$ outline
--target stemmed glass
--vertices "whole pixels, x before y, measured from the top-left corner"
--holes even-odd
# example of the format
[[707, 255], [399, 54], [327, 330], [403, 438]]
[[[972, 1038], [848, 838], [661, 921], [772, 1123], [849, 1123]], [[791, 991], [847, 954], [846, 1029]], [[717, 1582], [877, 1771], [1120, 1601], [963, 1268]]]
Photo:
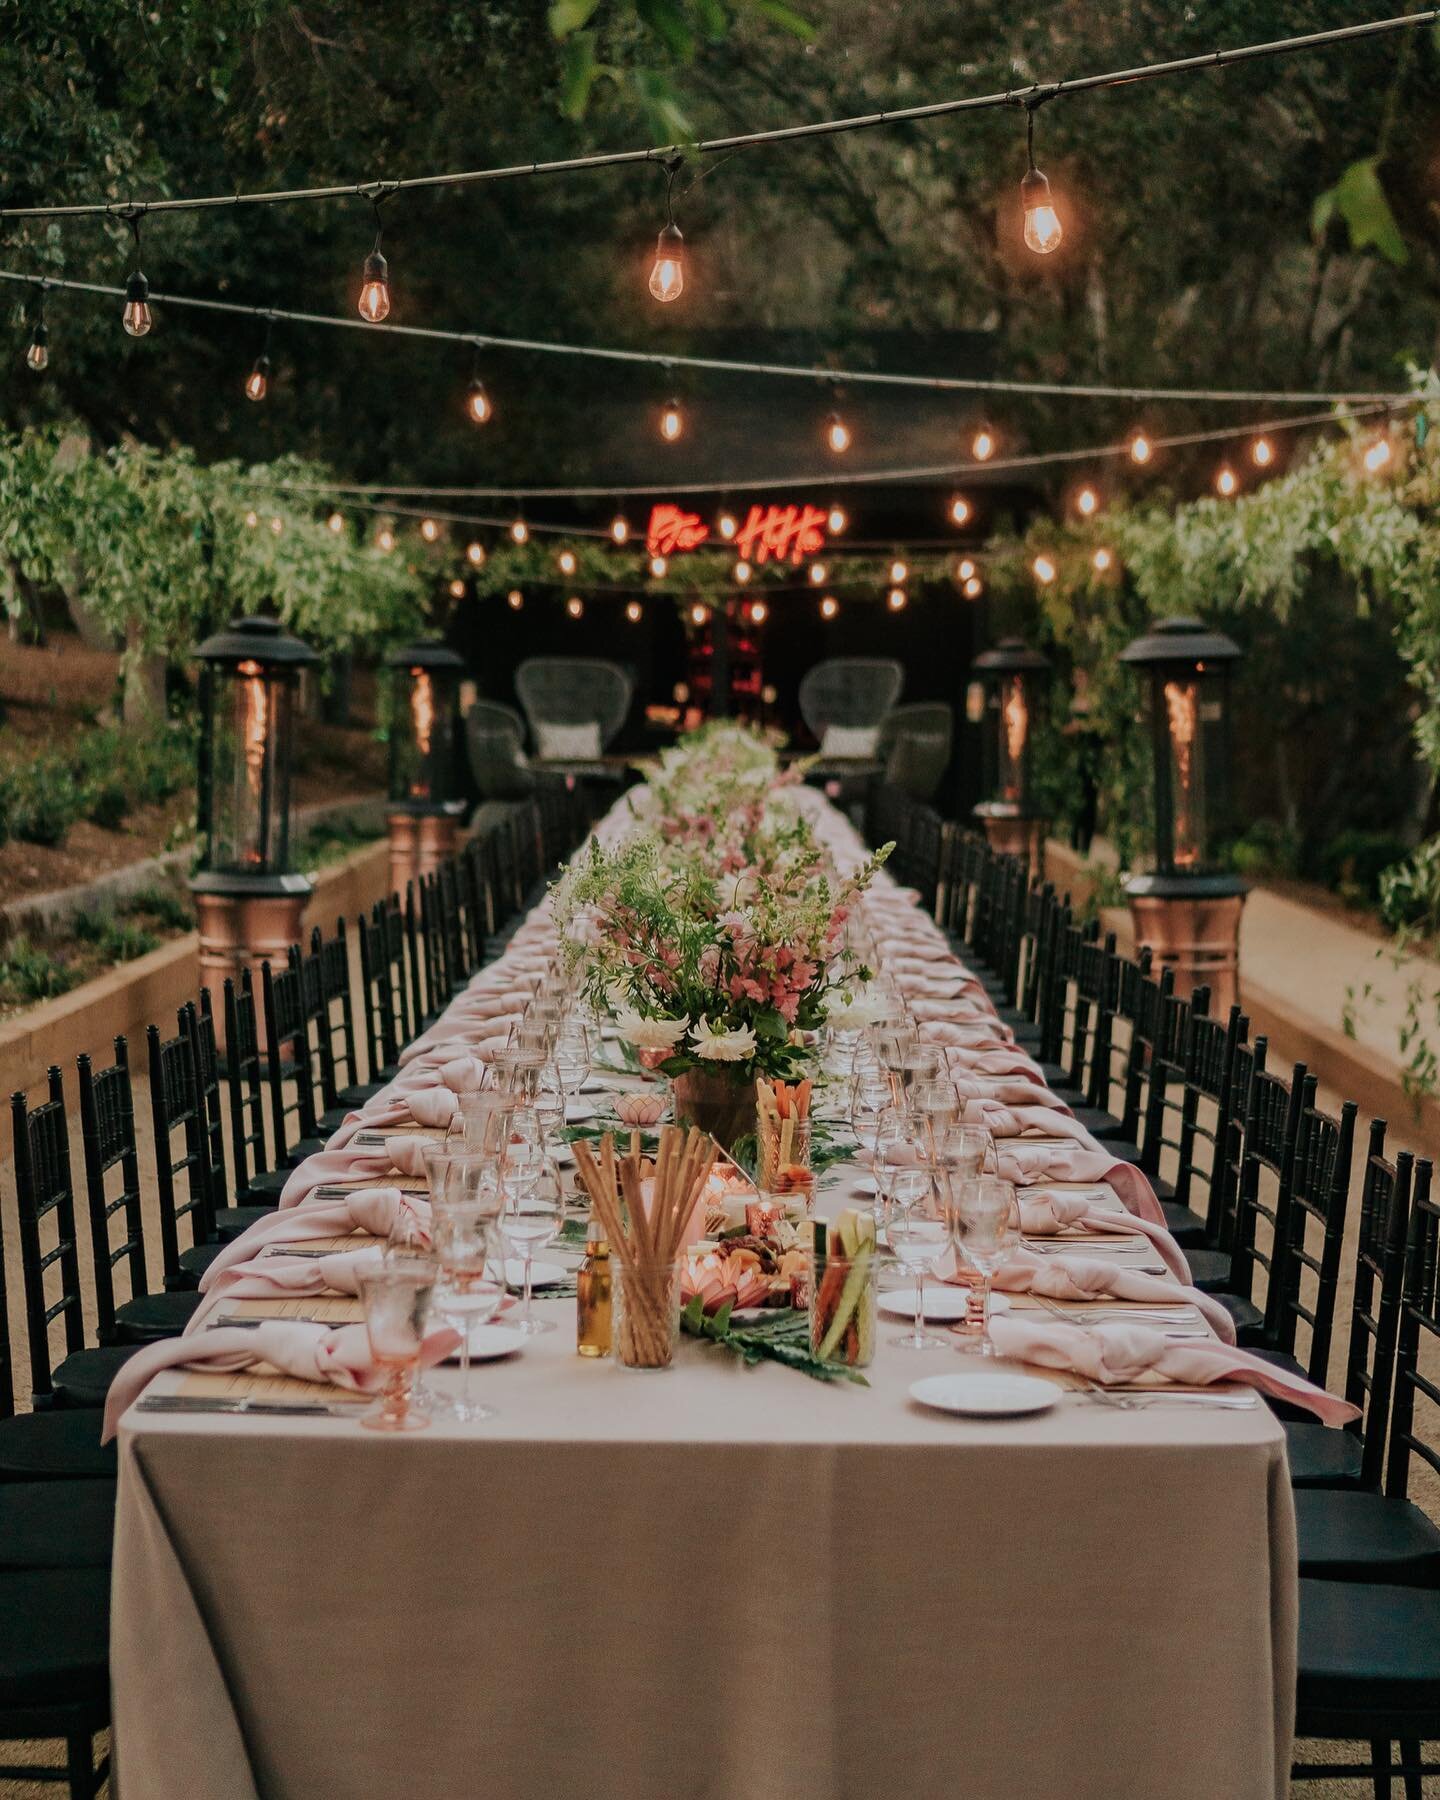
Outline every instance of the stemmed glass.
[[517, 1099], [513, 1094], [497, 1088], [488, 1088], [459, 1095], [459, 1110], [462, 1126], [462, 1140], [466, 1150], [496, 1157], [503, 1151]]
[[459, 1393], [442, 1403], [432, 1402], [432, 1410], [443, 1410], [457, 1421], [470, 1422], [494, 1417], [495, 1409], [470, 1399], [471, 1333], [474, 1326], [491, 1321], [505, 1297], [503, 1270], [498, 1278], [491, 1267], [497, 1248], [497, 1222], [495, 1210], [481, 1201], [446, 1201], [438, 1202], [434, 1214], [434, 1233], [439, 1269], [433, 1296], [434, 1309], [456, 1326], [461, 1335]]
[[959, 1124], [963, 1112], [962, 1101], [954, 1082], [943, 1075], [914, 1081], [907, 1095], [909, 1109], [923, 1138], [932, 1139], [935, 1132]]
[[533, 1335], [554, 1330], [554, 1322], [535, 1318], [532, 1309], [532, 1273], [535, 1250], [554, 1239], [565, 1219], [564, 1187], [548, 1156], [542, 1153], [536, 1166], [526, 1165], [520, 1178], [512, 1181], [508, 1174], [503, 1178], [504, 1206], [500, 1216], [500, 1228], [507, 1252], [523, 1259], [523, 1309], [513, 1328], [522, 1334]]
[[946, 1180], [950, 1196], [950, 1224], [957, 1250], [981, 1276], [980, 1334], [976, 1343], [959, 1345], [963, 1351], [989, 1357], [998, 1354], [990, 1334], [990, 1300], [993, 1277], [1019, 1238], [1019, 1211], [1014, 1185], [999, 1178], [983, 1176], [967, 1180], [952, 1174]]
[[434, 1268], [386, 1264], [375, 1274], [363, 1277], [359, 1285], [372, 1358], [385, 1374], [379, 1405], [362, 1415], [358, 1423], [375, 1431], [406, 1432], [428, 1428], [430, 1416], [411, 1402], [435, 1281]]
[[925, 1330], [924, 1281], [950, 1244], [950, 1225], [934, 1172], [917, 1154], [914, 1160], [896, 1164], [888, 1172], [885, 1205], [886, 1240], [897, 1261], [915, 1280], [915, 1309], [912, 1330], [889, 1340], [898, 1347], [914, 1351], [930, 1349], [946, 1341]]
[[880, 1119], [895, 1103], [894, 1087], [890, 1076], [883, 1072], [862, 1071], [855, 1079], [849, 1118], [856, 1138], [861, 1147], [874, 1157]]
[[591, 1073], [594, 1052], [590, 1035], [581, 1019], [572, 1015], [562, 1026], [555, 1040], [553, 1059], [563, 1093], [568, 1098], [576, 1096]]

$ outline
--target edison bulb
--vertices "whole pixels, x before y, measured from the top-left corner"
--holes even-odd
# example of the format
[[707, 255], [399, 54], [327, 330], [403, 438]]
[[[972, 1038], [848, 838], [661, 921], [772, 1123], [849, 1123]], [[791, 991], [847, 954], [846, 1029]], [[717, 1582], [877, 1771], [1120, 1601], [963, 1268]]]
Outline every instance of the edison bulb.
[[451, 598], [460, 599], [465, 595], [465, 582], [459, 578], [455, 578], [450, 581], [448, 589]]
[[1102, 574], [1108, 572], [1113, 562], [1112, 554], [1105, 546], [1096, 549], [1092, 558], [1092, 565], [1095, 571]]
[[1084, 517], [1092, 517], [1098, 509], [1099, 499], [1097, 494], [1093, 488], [1086, 486], [1080, 490], [1076, 500], [1077, 511]]
[[327, 527], [332, 534], [339, 535], [343, 532], [345, 522], [341, 512], [335, 511], [327, 519]]
[[635, 623], [641, 621], [643, 609], [638, 601], [632, 600], [626, 604], [625, 615], [630, 622]]
[[839, 603], [833, 596], [826, 596], [821, 599], [819, 610], [823, 619], [832, 620], [839, 612]]
[[711, 616], [710, 608], [702, 603], [695, 603], [690, 610], [690, 619], [693, 625], [700, 627], [706, 624]]
[[778, 690], [774, 685], [766, 683], [761, 689], [761, 698], [764, 705], [773, 707], [778, 697]]
[[519, 589], [511, 589], [507, 595], [507, 603], [511, 610], [517, 611], [522, 609], [524, 604], [524, 595]]
[[655, 300], [668, 304], [679, 298], [684, 288], [684, 246], [682, 234], [672, 221], [658, 234], [656, 252], [649, 278], [649, 291]]
[[832, 412], [826, 419], [826, 442], [832, 453], [842, 454], [850, 448], [852, 440], [851, 432], [839, 415]]
[[473, 541], [468, 544], [466, 553], [468, 561], [475, 567], [481, 567], [485, 560], [485, 551], [483, 545], [477, 541]]
[[1058, 248], [1064, 234], [1054, 206], [1049, 182], [1042, 172], [1032, 167], [1022, 179], [1021, 194], [1024, 217], [1023, 233], [1025, 244], [1034, 253], [1046, 256]]
[[848, 527], [848, 514], [842, 506], [836, 504], [830, 508], [827, 520], [827, 529], [831, 535], [841, 535]]
[[667, 571], [668, 566], [667, 559], [663, 556], [658, 555], [651, 558], [649, 567], [652, 577], [656, 579], [663, 578]]
[[1375, 439], [1364, 452], [1364, 466], [1368, 472], [1376, 473], [1384, 469], [1391, 461], [1393, 452], [1389, 438], [1386, 436]]
[[1042, 554], [1034, 559], [1032, 566], [1032, 572], [1036, 580], [1043, 585], [1047, 585], [1055, 580], [1057, 571], [1054, 562], [1047, 556]]
[[897, 585], [906, 581], [908, 573], [908, 567], [904, 560], [897, 558], [892, 563], [890, 569], [890, 582]]
[[148, 334], [153, 327], [153, 317], [148, 301], [149, 286], [146, 277], [140, 271], [134, 271], [127, 282], [125, 303], [122, 314], [122, 325], [128, 335], [138, 338]]
[[768, 604], [763, 600], [757, 600], [751, 603], [749, 610], [749, 617], [752, 624], [761, 625], [768, 616]]
[[1215, 476], [1215, 486], [1218, 493], [1225, 497], [1230, 497], [1237, 491], [1238, 481], [1234, 470], [1228, 465], [1222, 465]]
[[466, 408], [469, 418], [476, 424], [485, 424], [492, 417], [492, 407], [482, 381], [478, 377], [471, 380], [467, 394]]
[[891, 612], [897, 612], [903, 609], [907, 602], [907, 596], [905, 590], [900, 587], [892, 587], [887, 595], [887, 606]]
[[972, 576], [965, 581], [963, 590], [965, 597], [972, 600], [979, 598], [983, 591], [983, 584], [978, 576]]
[[958, 526], [964, 526], [968, 521], [971, 515], [971, 507], [968, 501], [962, 496], [953, 497], [950, 506], [950, 517], [953, 523]]
[[283, 535], [284, 525], [284, 521], [280, 516], [276, 515], [271, 517], [269, 521], [269, 527], [273, 535], [278, 536]]
[[738, 522], [731, 513], [725, 511], [720, 513], [717, 520], [717, 530], [720, 537], [728, 542], [734, 538], [738, 529]]
[[433, 544], [438, 541], [441, 534], [440, 524], [432, 518], [427, 517], [422, 520], [420, 528], [421, 535], [425, 542]]
[[610, 524], [610, 535], [614, 543], [618, 545], [623, 545], [628, 541], [630, 534], [630, 527], [628, 521], [623, 514], [617, 514]]
[[1274, 460], [1274, 449], [1268, 439], [1262, 436], [1256, 439], [1251, 450], [1251, 456], [1254, 463], [1260, 467], [1268, 467]]
[[558, 566], [561, 572], [567, 576], [572, 575], [576, 572], [577, 560], [573, 551], [567, 549], [560, 552], [558, 558]]
[[566, 603], [566, 611], [572, 619], [579, 619], [583, 614], [584, 609], [583, 602], [578, 596], [571, 596]]
[[246, 526], [253, 529], [258, 526], [259, 522], [258, 513], [252, 509], [246, 512], [244, 519]]
[[362, 273], [362, 284], [358, 304], [360, 318], [375, 325], [388, 317], [391, 305], [388, 283], [388, 268], [385, 257], [376, 250], [366, 257]]
[[247, 399], [253, 402], [263, 401], [267, 395], [270, 365], [268, 357], [261, 356], [255, 363], [245, 383], [244, 392]]
[[736, 562], [734, 570], [734, 578], [737, 583], [743, 585], [751, 581], [752, 569], [748, 561], [741, 559]]
[[813, 585], [824, 585], [828, 575], [827, 565], [822, 562], [815, 562], [810, 565], [809, 574], [809, 579]]
[[27, 366], [36, 373], [42, 372], [47, 368], [49, 359], [48, 346], [48, 330], [43, 324], [38, 324], [34, 327], [26, 355]]
[[961, 560], [957, 566], [957, 576], [960, 581], [968, 581], [976, 574], [976, 566], [973, 560], [967, 558]]
[[662, 438], [669, 442], [677, 441], [684, 433], [684, 420], [678, 401], [672, 399], [666, 403], [662, 411], [660, 421], [660, 430]]
[[1129, 453], [1131, 458], [1136, 464], [1143, 465], [1148, 463], [1152, 454], [1152, 446], [1147, 436], [1142, 432], [1137, 432], [1130, 442]]
[[994, 454], [996, 447], [996, 439], [992, 430], [987, 426], [982, 426], [976, 433], [972, 441], [971, 449], [974, 460], [981, 462], [988, 461]]
[[396, 545], [396, 539], [393, 530], [387, 526], [381, 529], [377, 536], [377, 544], [381, 551], [387, 553], [392, 552]]
[[523, 545], [529, 541], [529, 528], [523, 518], [517, 518], [512, 523], [509, 529], [509, 534], [513, 542], [517, 545]]

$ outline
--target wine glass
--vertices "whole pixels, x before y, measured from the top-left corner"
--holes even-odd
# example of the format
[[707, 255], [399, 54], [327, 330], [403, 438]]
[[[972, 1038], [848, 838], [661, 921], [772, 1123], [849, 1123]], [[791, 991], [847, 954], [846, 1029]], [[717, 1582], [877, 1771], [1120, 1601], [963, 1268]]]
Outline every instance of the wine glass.
[[935, 1133], [960, 1122], [962, 1115], [962, 1101], [954, 1082], [947, 1077], [938, 1075], [915, 1080], [908, 1093], [909, 1107], [923, 1141], [933, 1142]]
[[434, 1235], [439, 1268], [431, 1304], [461, 1333], [459, 1393], [441, 1403], [432, 1402], [432, 1408], [464, 1423], [494, 1417], [494, 1408], [470, 1399], [471, 1333], [474, 1326], [491, 1321], [506, 1296], [503, 1269], [497, 1274], [494, 1265], [498, 1236], [496, 1212], [481, 1201], [439, 1201], [434, 1212]]
[[907, 1165], [913, 1166], [922, 1160], [915, 1138], [912, 1121], [903, 1106], [893, 1103], [884, 1108], [876, 1120], [872, 1162], [877, 1200], [877, 1217], [882, 1217], [890, 1199], [892, 1181], [897, 1171]]
[[912, 1329], [890, 1340], [895, 1346], [912, 1351], [927, 1350], [946, 1341], [925, 1329], [924, 1281], [950, 1244], [950, 1225], [934, 1173], [917, 1155], [915, 1160], [894, 1165], [888, 1172], [884, 1214], [887, 1243], [900, 1266], [915, 1278], [915, 1305]]
[[893, 1071], [900, 1085], [902, 1094], [908, 1107], [910, 1094], [918, 1084], [938, 1082], [943, 1064], [942, 1054], [938, 1047], [920, 1043], [917, 1039], [904, 1053]]
[[879, 1120], [895, 1103], [894, 1086], [887, 1073], [866, 1071], [856, 1076], [850, 1110], [850, 1122], [858, 1143], [874, 1158]]
[[427, 1428], [431, 1418], [411, 1402], [435, 1281], [434, 1270], [386, 1264], [377, 1273], [363, 1277], [359, 1285], [371, 1355], [385, 1376], [379, 1404], [361, 1416], [359, 1423], [371, 1430], [405, 1432]]
[[576, 1016], [570, 1016], [564, 1023], [555, 1039], [553, 1060], [564, 1096], [571, 1097], [577, 1095], [590, 1074], [593, 1060], [593, 1044], [582, 1020]]
[[981, 1276], [981, 1304], [978, 1342], [959, 1347], [987, 1357], [998, 1354], [990, 1334], [989, 1310], [992, 1279], [1019, 1237], [1019, 1210], [1014, 1185], [996, 1177], [981, 1176], [971, 1179], [949, 1178], [951, 1231], [958, 1251]]
[[508, 1134], [509, 1124], [517, 1103], [514, 1094], [495, 1088], [485, 1089], [459, 1095], [459, 1110], [463, 1128], [462, 1140], [466, 1151], [483, 1153], [496, 1158], [502, 1151]]
[[552, 1141], [565, 1125], [567, 1098], [562, 1074], [556, 1061], [552, 1059], [541, 1066], [529, 1102], [539, 1119], [547, 1142]]
[[[402, 1194], [382, 1254], [382, 1262], [386, 1269], [399, 1273], [408, 1271], [433, 1277], [436, 1260], [428, 1222], [410, 1196]], [[443, 1146], [437, 1143], [425, 1146], [425, 1159], [428, 1179], [432, 1160], [438, 1163], [445, 1155]]]
[[872, 1027], [871, 1038], [875, 1054], [882, 1067], [891, 1072], [898, 1072], [904, 1065], [906, 1057], [919, 1046], [918, 1030], [914, 1023], [906, 1019], [892, 1021]]
[[548, 1157], [543, 1155], [532, 1177], [515, 1188], [505, 1183], [505, 1204], [500, 1216], [500, 1229], [507, 1253], [523, 1259], [523, 1309], [514, 1329], [528, 1336], [554, 1330], [554, 1322], [535, 1318], [532, 1311], [532, 1273], [535, 1250], [554, 1239], [564, 1220], [565, 1208], [563, 1184]]

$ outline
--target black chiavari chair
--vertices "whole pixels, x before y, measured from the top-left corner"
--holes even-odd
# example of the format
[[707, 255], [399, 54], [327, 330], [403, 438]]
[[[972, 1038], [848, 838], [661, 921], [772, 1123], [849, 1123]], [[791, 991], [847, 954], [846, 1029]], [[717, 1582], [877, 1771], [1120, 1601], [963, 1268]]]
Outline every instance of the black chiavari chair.
[[[243, 967], [238, 982], [226, 977], [223, 990], [231, 1136], [231, 1159], [236, 1207], [273, 1206], [278, 1200], [288, 1172], [270, 1168], [265, 1115], [264, 1067], [251, 971]], [[217, 1211], [217, 1230], [223, 1239], [228, 1227]]]
[[[200, 1272], [219, 1250], [208, 1159], [208, 1137], [204, 1101], [196, 1078], [193, 1041], [183, 1033], [163, 1040], [157, 1025], [147, 1027], [148, 1067], [163, 1279], [167, 1290], [184, 1292], [195, 1288]], [[181, 1222], [185, 1220], [190, 1242], [181, 1248]], [[182, 1150], [174, 1156], [174, 1133], [181, 1132]]]
[[305, 1003], [301, 972], [293, 966], [278, 970], [267, 961], [261, 967], [265, 1046], [265, 1077], [268, 1090], [274, 1161], [277, 1168], [293, 1167], [323, 1147], [324, 1139], [319, 1136], [316, 1101], [318, 1056]]

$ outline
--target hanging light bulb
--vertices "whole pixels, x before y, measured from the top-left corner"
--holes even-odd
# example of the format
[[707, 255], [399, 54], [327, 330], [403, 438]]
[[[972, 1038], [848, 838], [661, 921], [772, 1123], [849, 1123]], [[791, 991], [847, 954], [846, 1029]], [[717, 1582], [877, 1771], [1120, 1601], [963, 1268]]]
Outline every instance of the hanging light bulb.
[[583, 601], [577, 596], [571, 596], [566, 603], [566, 611], [572, 619], [578, 619], [583, 615], [584, 609]]
[[907, 603], [907, 596], [905, 590], [901, 587], [896, 586], [891, 588], [887, 595], [887, 606], [891, 612], [897, 612], [904, 609]]
[[127, 217], [133, 234], [136, 266], [127, 279], [122, 317], [122, 325], [127, 334], [136, 338], [146, 336], [153, 327], [153, 317], [149, 303], [149, 287], [148, 280], [138, 266], [140, 258], [140, 210], [132, 209]]
[[557, 559], [560, 572], [568, 576], [572, 575], [576, 572], [577, 560], [573, 551], [566, 549], [560, 552]]
[[814, 585], [825, 585], [828, 573], [827, 565], [822, 562], [813, 562], [809, 568], [809, 580]]
[[844, 454], [851, 446], [852, 436], [849, 428], [836, 412], [832, 411], [827, 417], [825, 425], [825, 441], [831, 452], [837, 454]]
[[1137, 431], [1129, 442], [1129, 454], [1133, 462], [1139, 465], [1147, 464], [1150, 460], [1152, 455], [1152, 444], [1143, 431]]
[[471, 379], [467, 392], [466, 409], [468, 417], [476, 424], [486, 424], [492, 416], [492, 407], [482, 380], [477, 375]]
[[962, 495], [955, 495], [950, 502], [949, 514], [951, 521], [957, 526], [963, 526], [970, 520], [972, 509], [970, 503]]
[[767, 683], [761, 688], [761, 698], [764, 705], [772, 706], [776, 703], [778, 696], [778, 691], [775, 685]]
[[623, 545], [628, 541], [630, 534], [630, 527], [628, 521], [623, 514], [617, 513], [610, 524], [610, 535], [614, 543], [618, 545]]
[[512, 611], [518, 611], [522, 609], [524, 604], [524, 595], [519, 589], [511, 589], [507, 595], [507, 603]]
[[1275, 453], [1272, 445], [1266, 437], [1262, 436], [1255, 440], [1251, 448], [1251, 457], [1256, 466], [1267, 467], [1273, 463]]
[[831, 506], [827, 519], [827, 529], [832, 536], [843, 534], [848, 526], [848, 515], [844, 507], [836, 503]]
[[679, 298], [685, 286], [685, 257], [683, 236], [674, 221], [673, 204], [673, 191], [675, 176], [682, 162], [678, 155], [667, 159], [666, 223], [658, 235], [655, 254], [649, 277], [649, 291], [654, 299], [662, 303], [669, 303]]
[[627, 603], [625, 610], [625, 616], [631, 623], [637, 623], [642, 619], [643, 611], [640, 601], [632, 600]]
[[459, 599], [463, 597], [466, 591], [463, 579], [455, 578], [449, 582], [448, 591], [452, 598]]
[[890, 569], [890, 580], [892, 584], [902, 584], [908, 577], [908, 567], [903, 559], [897, 558], [892, 563]]
[[393, 530], [388, 526], [383, 526], [377, 536], [377, 546], [383, 552], [388, 554], [396, 548], [396, 538]]
[[711, 615], [711, 609], [703, 603], [696, 602], [690, 609], [689, 615], [691, 623], [698, 628], [703, 626], [709, 622]]
[[676, 442], [684, 433], [684, 419], [678, 400], [672, 399], [666, 402], [660, 417], [660, 434], [666, 442]]
[[48, 341], [48, 330], [45, 323], [45, 303], [49, 282], [40, 283], [30, 340], [26, 352], [26, 364], [35, 373], [41, 373], [47, 368], [49, 360]]
[[484, 547], [479, 541], [473, 541], [468, 544], [466, 552], [468, 561], [475, 567], [483, 566], [486, 554]]
[[1076, 509], [1084, 517], [1091, 517], [1096, 513], [1099, 507], [1099, 497], [1094, 488], [1087, 485], [1080, 490], [1076, 498]]
[[431, 517], [426, 517], [421, 521], [420, 532], [425, 543], [434, 544], [440, 538], [441, 532], [440, 523]]
[[978, 462], [986, 462], [992, 458], [997, 447], [997, 441], [994, 431], [987, 425], [982, 425], [976, 432], [972, 440], [971, 447], [972, 458]]
[[826, 620], [832, 620], [837, 616], [839, 609], [839, 603], [834, 597], [826, 595], [820, 602], [819, 609], [821, 617]]
[[1043, 585], [1047, 585], [1055, 580], [1057, 572], [1055, 564], [1048, 556], [1041, 554], [1035, 558], [1032, 564], [1032, 572], [1036, 580]]
[[1027, 107], [1027, 170], [1021, 181], [1024, 242], [1031, 252], [1047, 256], [1060, 246], [1064, 232], [1054, 207], [1049, 181], [1034, 163], [1034, 105]]
[[957, 578], [962, 582], [968, 581], [976, 574], [976, 566], [973, 560], [967, 558], [961, 560], [957, 566]]
[[668, 566], [667, 559], [663, 556], [657, 555], [651, 558], [649, 565], [651, 576], [656, 579], [660, 579], [665, 576]]
[[963, 592], [966, 598], [973, 600], [979, 598], [983, 592], [983, 584], [978, 576], [971, 576], [964, 583]]
[[1364, 468], [1371, 473], [1379, 473], [1390, 464], [1393, 454], [1390, 438], [1387, 433], [1375, 438], [1366, 448], [1363, 455]]
[[257, 527], [259, 523], [258, 513], [253, 509], [249, 509], [244, 516], [244, 522], [247, 527], [252, 529]]
[[735, 536], [738, 529], [738, 520], [728, 511], [722, 511], [719, 515], [717, 521], [717, 530], [720, 537], [726, 541], [732, 540]]
[[748, 584], [751, 578], [752, 570], [750, 563], [743, 559], [736, 561], [734, 569], [734, 580], [741, 585]]
[[377, 324], [388, 318], [391, 307], [387, 262], [381, 251], [381, 237], [380, 198], [372, 195], [371, 201], [375, 222], [375, 238], [372, 250], [366, 258], [362, 270], [362, 283], [358, 304], [359, 316], [368, 323]]
[[343, 516], [339, 511], [333, 511], [326, 522], [331, 533], [338, 536], [343, 532], [345, 523]]
[[284, 521], [280, 516], [276, 515], [269, 520], [269, 527], [273, 535], [278, 536], [283, 535], [284, 525]]
[[1217, 472], [1215, 479], [1215, 486], [1218, 493], [1224, 497], [1229, 497], [1234, 495], [1238, 487], [1238, 480], [1234, 470], [1227, 464], [1223, 464]]
[[509, 528], [509, 534], [513, 542], [517, 545], [523, 545], [529, 541], [529, 528], [523, 517], [517, 517], [511, 524]]
[[1111, 551], [1104, 547], [1099, 547], [1094, 553], [1092, 559], [1092, 566], [1097, 573], [1103, 574], [1109, 571], [1112, 566], [1113, 559]]
[[768, 604], [762, 599], [758, 599], [750, 603], [749, 610], [749, 618], [751, 623], [756, 625], [763, 624], [768, 616]]
[[269, 353], [274, 320], [273, 315], [267, 318], [265, 336], [261, 351], [257, 357], [245, 382], [244, 389], [245, 397], [252, 402], [260, 402], [265, 399], [268, 391], [271, 368]]

